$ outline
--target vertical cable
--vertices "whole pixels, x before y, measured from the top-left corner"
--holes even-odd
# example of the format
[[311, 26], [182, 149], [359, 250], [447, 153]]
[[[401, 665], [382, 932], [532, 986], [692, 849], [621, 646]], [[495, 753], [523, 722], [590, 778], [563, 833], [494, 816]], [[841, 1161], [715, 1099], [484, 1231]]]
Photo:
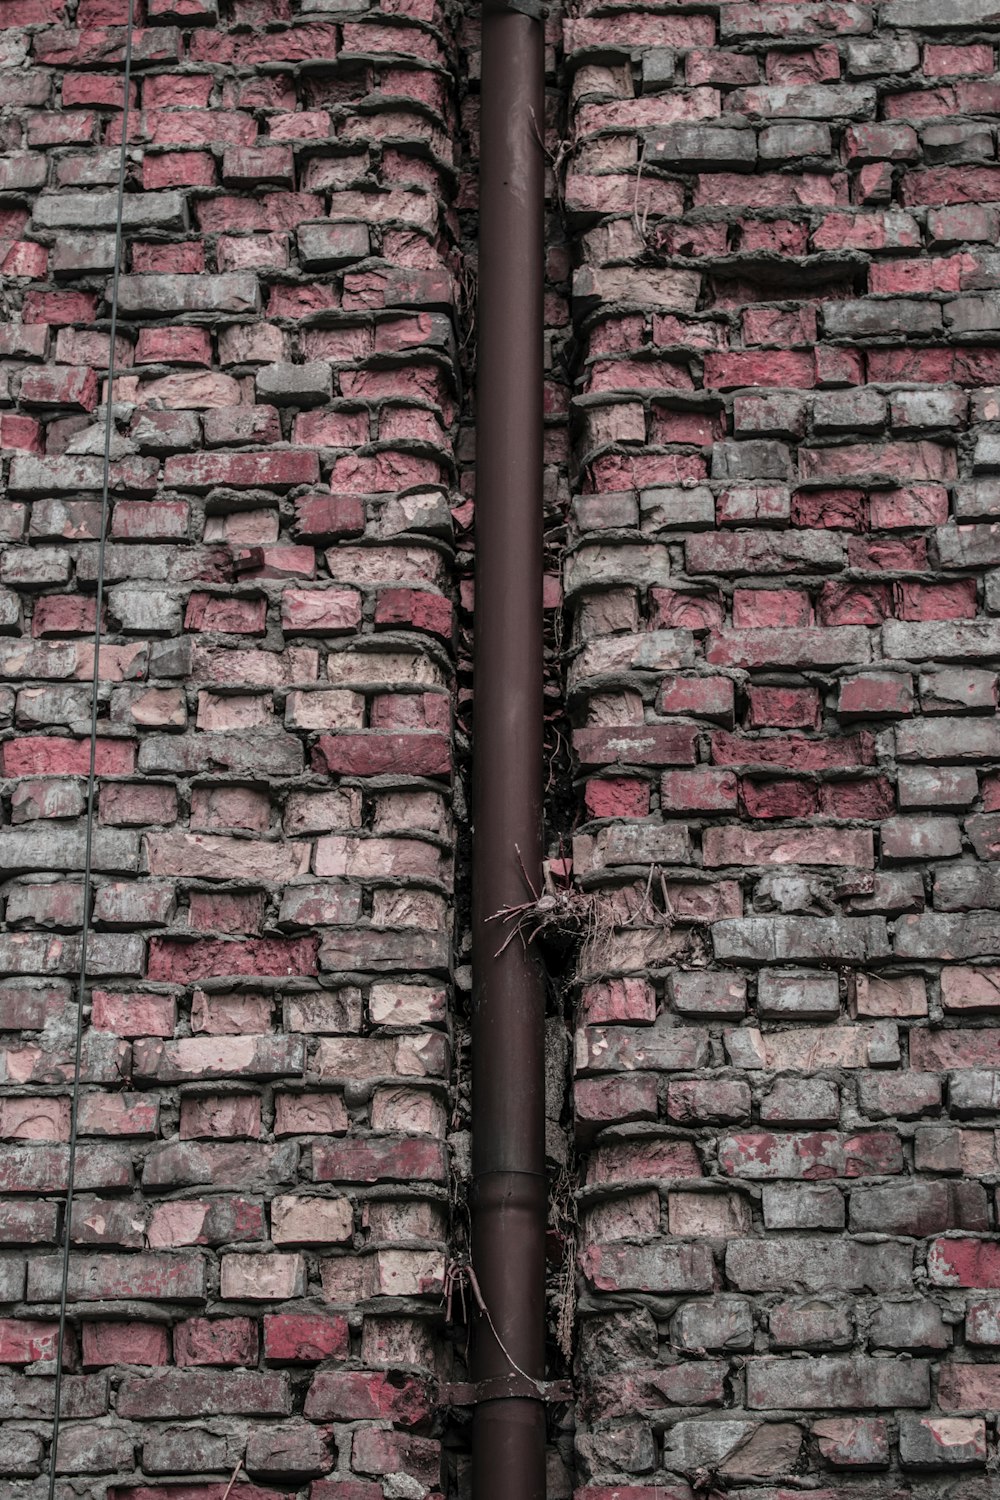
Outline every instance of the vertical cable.
[[104, 594], [116, 364], [116, 344], [123, 236], [123, 210], [128, 138], [134, 9], [134, 0], [129, 0], [125, 43], [121, 149], [118, 174], [104, 442], [100, 531], [99, 536], [86, 811], [83, 883], [83, 903], [77, 995], [77, 1006], [66, 1192], [62, 1236], [62, 1266], [51, 1445], [48, 1480], [48, 1500], [54, 1500], [60, 1423], [67, 1313], [72, 1214], [74, 1201], [84, 1010], [92, 886], [93, 841], [96, 782], [101, 623]]

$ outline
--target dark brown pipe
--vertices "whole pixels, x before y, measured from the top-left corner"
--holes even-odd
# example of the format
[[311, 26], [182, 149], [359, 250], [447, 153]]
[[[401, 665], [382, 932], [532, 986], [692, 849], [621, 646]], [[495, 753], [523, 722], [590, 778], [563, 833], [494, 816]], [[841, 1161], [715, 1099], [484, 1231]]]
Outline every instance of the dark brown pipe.
[[[544, 989], [536, 960], [506, 923], [488, 918], [532, 898], [528, 882], [540, 889], [543, 755], [542, 551], [544, 104], [543, 28], [540, 20], [492, 0], [485, 0], [482, 45], [478, 337], [473, 795], [473, 1127], [472, 1258], [492, 1326], [481, 1314], [474, 1333], [473, 1381], [522, 1371], [536, 1380], [544, 1375], [544, 1304], [546, 1201], [544, 1133]], [[485, 1400], [476, 1406], [473, 1443], [473, 1500], [545, 1500], [545, 1412], [540, 1400], [518, 1398]]]

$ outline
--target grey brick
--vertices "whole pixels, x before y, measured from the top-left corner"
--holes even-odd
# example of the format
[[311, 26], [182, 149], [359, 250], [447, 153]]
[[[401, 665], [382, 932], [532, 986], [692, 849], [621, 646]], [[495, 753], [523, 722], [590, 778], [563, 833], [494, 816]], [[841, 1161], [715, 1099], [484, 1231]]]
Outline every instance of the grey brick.
[[597, 304], [619, 302], [671, 308], [680, 311], [694, 312], [701, 286], [701, 275], [687, 270], [661, 270], [626, 267], [597, 269], [584, 266], [573, 273], [573, 302], [582, 311]]
[[824, 124], [805, 122], [790, 122], [766, 126], [759, 134], [759, 154], [764, 161], [779, 161], [809, 156], [828, 157], [832, 149], [830, 126]]
[[[1000, 656], [1000, 622], [980, 621], [943, 621], [917, 622], [890, 621], [881, 626], [882, 654], [888, 659], [901, 659], [915, 661], [988, 659]], [[914, 725], [900, 726], [904, 730], [933, 727]]]
[[919, 916], [904, 916], [897, 921], [894, 940], [894, 952], [902, 958], [959, 959], [1000, 955], [1000, 912], [975, 911], [958, 915], [943, 915], [927, 913]]
[[178, 633], [181, 628], [182, 601], [179, 594], [165, 590], [150, 588], [148, 584], [137, 587], [118, 585], [107, 592], [109, 612], [123, 632], [147, 635], [170, 635]]
[[319, 269], [348, 264], [370, 255], [370, 232], [367, 226], [361, 223], [344, 222], [335, 224], [320, 223], [299, 225], [296, 236], [301, 262], [305, 269]]
[[319, 361], [304, 364], [278, 363], [264, 366], [257, 372], [256, 387], [258, 400], [279, 405], [286, 404], [305, 406], [328, 401], [332, 393], [332, 377], [330, 364]]
[[922, 1360], [898, 1361], [879, 1359], [836, 1357], [796, 1360], [763, 1357], [747, 1361], [747, 1406], [752, 1409], [829, 1409], [923, 1407], [930, 1402], [930, 1365]]
[[994, 25], [1000, 22], [1000, 4], [995, 0], [950, 0], [946, 8], [932, 0], [890, 0], [881, 7], [880, 17], [882, 25], [888, 27], [952, 30]]
[[871, 1327], [871, 1343], [873, 1348], [914, 1349], [947, 1349], [951, 1341], [950, 1329], [944, 1322], [939, 1308], [930, 1299], [911, 1299], [893, 1302], [881, 1298], [875, 1309]]
[[645, 135], [644, 159], [647, 163], [673, 170], [680, 166], [694, 170], [721, 167], [752, 169], [757, 156], [755, 134], [752, 130], [722, 128], [705, 125], [671, 124]]
[[792, 1472], [799, 1457], [803, 1434], [797, 1425], [786, 1423], [759, 1423], [734, 1417], [715, 1417], [708, 1419], [683, 1419], [673, 1424], [665, 1434], [663, 1460], [666, 1469], [687, 1474], [709, 1471], [727, 1478], [763, 1478]]
[[762, 1202], [765, 1228], [769, 1230], [842, 1229], [846, 1221], [845, 1199], [839, 1188], [830, 1184], [791, 1185], [776, 1184], [765, 1186], [762, 1191]]
[[787, 971], [773, 970], [762, 972], [759, 978], [757, 1012], [760, 1017], [775, 1019], [830, 1019], [838, 1016], [840, 1007], [837, 974], [802, 971]]
[[720, 1295], [705, 1301], [690, 1301], [683, 1304], [674, 1317], [671, 1326], [671, 1335], [674, 1342], [684, 1349], [734, 1350], [752, 1348], [754, 1333], [752, 1307], [749, 1301], [739, 1297]]
[[863, 1243], [848, 1240], [838, 1235], [813, 1236], [807, 1239], [776, 1235], [766, 1240], [750, 1239], [731, 1241], [726, 1250], [726, 1276], [734, 1286], [743, 1291], [822, 1291], [827, 1290], [885, 1292], [910, 1287], [912, 1278], [913, 1248], [898, 1242]]
[[827, 303], [822, 311], [823, 326], [827, 336], [853, 338], [871, 336], [928, 333], [936, 332], [941, 327], [941, 311], [936, 303], [898, 298], [863, 299]]
[[767, 440], [749, 440], [740, 442], [726, 441], [715, 442], [712, 451], [712, 475], [713, 479], [744, 480], [767, 479], [787, 480], [791, 471], [791, 453], [787, 445]]
[[[82, 871], [84, 862], [85, 828], [79, 824], [68, 826], [64, 823], [59, 826], [9, 828], [0, 833], [0, 867], [6, 875], [21, 870]], [[101, 871], [131, 872], [138, 869], [139, 839], [137, 834], [125, 830], [95, 829], [92, 854], [95, 869]]]
[[684, 544], [688, 572], [709, 574], [790, 573], [814, 569], [833, 572], [843, 566], [845, 559], [845, 544], [839, 537], [814, 530], [805, 532], [772, 532], [710, 533], [690, 537]]
[[977, 1114], [994, 1114], [1000, 1111], [1000, 1070], [978, 1069], [955, 1071], [950, 1075], [948, 1088], [950, 1105], [953, 1112], [961, 1116]]
[[639, 506], [643, 530], [694, 529], [704, 526], [712, 527], [715, 519], [715, 503], [712, 491], [703, 485], [688, 489], [677, 487], [658, 487], [639, 491]]
[[138, 764], [140, 772], [175, 772], [181, 774], [216, 771], [255, 776], [297, 775], [303, 770], [303, 743], [294, 736], [278, 731], [243, 731], [238, 736], [227, 733], [203, 733], [196, 735], [149, 735], [140, 742]]
[[983, 1417], [951, 1417], [902, 1415], [899, 1420], [900, 1460], [904, 1467], [923, 1469], [959, 1469], [984, 1466], [987, 1458], [986, 1424]]
[[959, 483], [953, 489], [953, 508], [956, 519], [962, 521], [986, 519], [993, 517], [1000, 517], [1000, 479], [978, 479]]
[[828, 960], [836, 962], [861, 962], [888, 956], [891, 951], [884, 917], [851, 918], [799, 916], [788, 917], [727, 918], [715, 923], [711, 929], [716, 959], [760, 963], [778, 960]]
[[905, 74], [917, 68], [920, 60], [920, 53], [916, 38], [904, 35], [899, 35], [870, 40], [850, 41], [847, 48], [848, 75], [856, 77], [878, 76], [888, 74]]
[[249, 272], [233, 272], [214, 275], [153, 274], [149, 273], [122, 276], [120, 283], [120, 308], [124, 314], [170, 314], [187, 312], [212, 314], [257, 312], [260, 308], [260, 294], [256, 276]]
[[[970, 568], [992, 567], [1000, 563], [1000, 525], [995, 523], [991, 525], [968, 525], [940, 528], [936, 535], [939, 556], [943, 567]], [[992, 577], [987, 580], [986, 596], [987, 608], [992, 611], [995, 607], [995, 595], [990, 588], [994, 581]]]
[[734, 91], [727, 100], [727, 107], [732, 110], [769, 119], [782, 118], [828, 120], [840, 117], [855, 119], [874, 118], [878, 98], [875, 87], [865, 84], [828, 85], [824, 84], [794, 84], [746, 88]]
[[[116, 192], [80, 193], [66, 192], [39, 196], [35, 205], [33, 219], [36, 226], [49, 229], [71, 228], [90, 229], [114, 228], [117, 215], [117, 196]], [[184, 230], [187, 226], [187, 207], [185, 194], [177, 191], [125, 194], [123, 206], [123, 226], [131, 230]]]

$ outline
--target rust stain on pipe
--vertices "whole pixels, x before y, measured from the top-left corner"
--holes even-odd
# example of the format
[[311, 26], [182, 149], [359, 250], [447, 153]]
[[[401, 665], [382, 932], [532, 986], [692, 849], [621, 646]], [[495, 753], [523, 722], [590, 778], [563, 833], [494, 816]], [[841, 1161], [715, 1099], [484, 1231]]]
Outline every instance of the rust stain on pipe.
[[[544, 34], [540, 20], [488, 0], [484, 7], [482, 47], [478, 339], [473, 795], [473, 1263], [493, 1327], [480, 1315], [475, 1332], [472, 1377], [476, 1382], [521, 1372], [540, 1381], [544, 1374], [544, 1243], [546, 1212], [544, 1133], [544, 988], [537, 962], [516, 937], [500, 952], [506, 929], [489, 917], [530, 897], [525, 875], [538, 887], [541, 865], [543, 727], [542, 530], [544, 165], [540, 137], [544, 119]], [[473, 1489], [475, 1500], [543, 1500], [545, 1492], [545, 1414], [541, 1400], [507, 1397], [480, 1401], [474, 1418]]]

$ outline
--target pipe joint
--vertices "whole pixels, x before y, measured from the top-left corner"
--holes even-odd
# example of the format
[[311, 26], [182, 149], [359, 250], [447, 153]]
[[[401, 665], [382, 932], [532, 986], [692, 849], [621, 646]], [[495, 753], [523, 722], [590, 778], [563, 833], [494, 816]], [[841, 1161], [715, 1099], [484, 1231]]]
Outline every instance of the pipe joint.
[[537, 21], [543, 21], [547, 13], [547, 8], [538, 0], [485, 0], [483, 10], [485, 14], [516, 12], [523, 14]]

